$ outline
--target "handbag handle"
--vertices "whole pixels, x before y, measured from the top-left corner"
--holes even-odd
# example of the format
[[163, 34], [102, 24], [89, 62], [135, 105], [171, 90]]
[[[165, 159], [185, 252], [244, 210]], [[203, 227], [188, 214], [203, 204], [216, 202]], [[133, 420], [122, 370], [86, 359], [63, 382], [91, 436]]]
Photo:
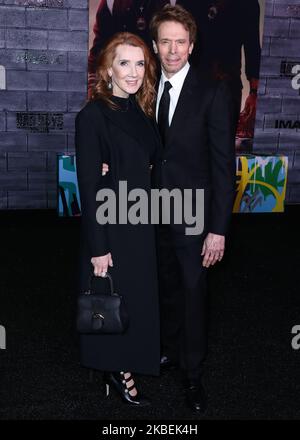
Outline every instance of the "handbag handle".
[[[107, 272], [102, 278], [108, 278], [110, 286], [110, 295], [113, 295], [114, 293], [113, 280], [111, 275]], [[87, 294], [91, 294], [92, 292], [92, 288], [91, 286], [93, 278], [95, 278], [97, 277], [93, 274], [95, 273], [91, 273], [89, 279], [89, 290], [83, 293]]]

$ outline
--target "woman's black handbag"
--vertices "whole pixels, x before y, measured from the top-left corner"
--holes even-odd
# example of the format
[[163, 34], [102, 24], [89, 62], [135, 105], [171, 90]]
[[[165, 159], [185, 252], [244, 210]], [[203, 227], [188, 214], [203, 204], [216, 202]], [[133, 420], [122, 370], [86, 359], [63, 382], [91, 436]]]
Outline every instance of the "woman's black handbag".
[[110, 293], [94, 293], [91, 286], [93, 277], [92, 274], [89, 281], [89, 290], [78, 295], [77, 312], [77, 329], [79, 333], [86, 334], [121, 334], [125, 332], [129, 324], [129, 320], [124, 303], [123, 297], [114, 292], [112, 276], [107, 273], [105, 277], [109, 279], [110, 287]]

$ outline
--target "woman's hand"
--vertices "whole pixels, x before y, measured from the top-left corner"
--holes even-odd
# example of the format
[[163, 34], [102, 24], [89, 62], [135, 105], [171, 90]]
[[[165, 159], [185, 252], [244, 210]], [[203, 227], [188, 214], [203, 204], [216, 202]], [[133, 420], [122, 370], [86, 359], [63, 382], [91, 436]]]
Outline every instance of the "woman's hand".
[[109, 254], [103, 256], [93, 257], [91, 259], [91, 263], [93, 264], [94, 268], [94, 275], [96, 276], [100, 276], [104, 277], [106, 275], [108, 268], [108, 266], [113, 267], [113, 263], [111, 253], [107, 253]]
[[105, 176], [108, 171], [109, 173], [109, 165], [105, 163], [103, 163], [102, 166], [102, 176]]

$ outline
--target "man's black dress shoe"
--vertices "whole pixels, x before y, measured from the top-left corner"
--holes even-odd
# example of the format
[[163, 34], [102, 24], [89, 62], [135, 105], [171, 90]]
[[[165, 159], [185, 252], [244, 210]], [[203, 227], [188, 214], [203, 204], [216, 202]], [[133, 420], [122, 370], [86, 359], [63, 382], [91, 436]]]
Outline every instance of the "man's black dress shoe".
[[175, 369], [177, 366], [177, 364], [168, 357], [164, 355], [163, 355], [160, 360], [160, 368], [163, 370], [168, 370]]
[[186, 399], [188, 407], [194, 411], [195, 411], [199, 413], [204, 413], [207, 408], [207, 398], [205, 390], [200, 380], [196, 381], [193, 381], [189, 380], [187, 385], [186, 392]]

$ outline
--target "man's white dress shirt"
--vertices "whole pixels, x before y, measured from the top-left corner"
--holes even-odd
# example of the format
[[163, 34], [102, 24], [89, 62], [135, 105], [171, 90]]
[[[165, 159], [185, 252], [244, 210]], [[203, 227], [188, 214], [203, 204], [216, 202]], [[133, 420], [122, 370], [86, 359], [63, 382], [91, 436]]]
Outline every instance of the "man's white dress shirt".
[[156, 119], [158, 119], [158, 110], [161, 97], [164, 89], [164, 85], [167, 80], [171, 83], [172, 87], [169, 91], [170, 96], [169, 119], [169, 127], [171, 124], [172, 120], [178, 101], [185, 79], [190, 68], [189, 62], [187, 62], [183, 68], [169, 79], [165, 75], [163, 71], [162, 72], [158, 90], [157, 102], [156, 107]]

